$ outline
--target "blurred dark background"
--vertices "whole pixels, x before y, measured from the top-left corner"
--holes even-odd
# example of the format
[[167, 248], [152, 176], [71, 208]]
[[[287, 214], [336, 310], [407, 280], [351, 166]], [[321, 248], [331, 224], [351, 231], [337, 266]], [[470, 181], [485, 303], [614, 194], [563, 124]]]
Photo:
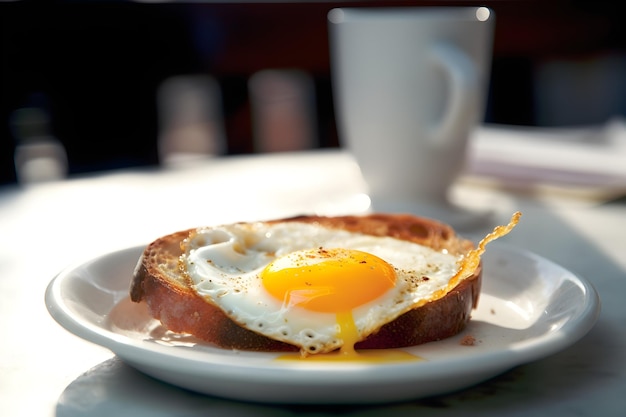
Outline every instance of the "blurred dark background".
[[[336, 6], [489, 6], [496, 12], [496, 29], [491, 82], [485, 122], [526, 126], [565, 126], [599, 124], [626, 114], [626, 17], [618, 1], [536, 0], [441, 1], [407, 1], [223, 2], [35, 1], [0, 1], [0, 184], [13, 183], [17, 180], [14, 157], [19, 146], [36, 138], [52, 138], [67, 153], [67, 175], [129, 167], [154, 166], [163, 162], [163, 132], [201, 109], [210, 109], [220, 122], [199, 115], [203, 132], [212, 131], [219, 144], [201, 147], [202, 152], [228, 155], [277, 150], [259, 145], [257, 131], [273, 132], [269, 123], [262, 124], [260, 114], [268, 120], [279, 119], [296, 106], [278, 107], [260, 112], [258, 103], [270, 102], [267, 91], [298, 91], [307, 97], [310, 130], [313, 135], [299, 145], [324, 148], [338, 146], [331, 94], [326, 13]], [[200, 85], [211, 99], [187, 112], [189, 100], [168, 106], [163, 104], [163, 92], [178, 91], [179, 99], [188, 86]], [[187, 130], [186, 137], [198, 137], [198, 130]], [[164, 85], [177, 85], [179, 90], [165, 89]], [[282, 71], [262, 73], [269, 68]]]

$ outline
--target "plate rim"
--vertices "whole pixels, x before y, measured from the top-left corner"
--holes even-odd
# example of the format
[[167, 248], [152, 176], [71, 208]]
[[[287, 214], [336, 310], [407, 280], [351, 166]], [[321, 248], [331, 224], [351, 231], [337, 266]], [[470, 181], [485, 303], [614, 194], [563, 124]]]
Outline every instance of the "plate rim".
[[[45, 291], [45, 302], [49, 313], [58, 324], [74, 335], [106, 348], [139, 370], [161, 379], [163, 371], [174, 371], [200, 378], [204, 375], [222, 378], [227, 381], [245, 377], [250, 384], [261, 383], [294, 384], [294, 389], [300, 387], [319, 388], [329, 385], [336, 386], [367, 387], [372, 385], [405, 383], [452, 376], [463, 373], [480, 372], [484, 374], [476, 383], [504, 372], [516, 366], [549, 356], [573, 344], [585, 335], [595, 324], [600, 312], [600, 298], [592, 284], [577, 274], [550, 260], [531, 251], [501, 242], [495, 242], [485, 256], [509, 256], [513, 254], [558, 268], [567, 274], [568, 279], [578, 285], [583, 293], [584, 305], [555, 332], [530, 339], [529, 343], [522, 343], [520, 349], [503, 349], [471, 355], [482, 363], [482, 369], [478, 370], [471, 366], [467, 367], [467, 357], [454, 357], [447, 360], [447, 366], [442, 367], [440, 361], [380, 365], [389, 371], [377, 374], [376, 382], [362, 378], [356, 385], [354, 376], [370, 373], [373, 365], [345, 364], [328, 366], [301, 364], [285, 366], [276, 362], [252, 365], [247, 361], [238, 362], [219, 354], [220, 349], [215, 347], [216, 353], [203, 351], [196, 354], [182, 356], [170, 347], [133, 339], [127, 336], [91, 323], [84, 318], [74, 314], [64, 298], [63, 285], [76, 278], [76, 271], [85, 265], [136, 254], [137, 260], [146, 245], [136, 245], [108, 252], [81, 262], [77, 262], [63, 269], [50, 281]], [[289, 398], [289, 402], [312, 402], [306, 395], [301, 398]], [[410, 397], [416, 398], [444, 392], [436, 391]], [[365, 402], [380, 402], [386, 400], [372, 397]], [[408, 372], [419, 365], [419, 375]], [[175, 384], [191, 389], [195, 388], [192, 384], [185, 387], [184, 382]], [[229, 393], [203, 392], [225, 396]], [[259, 400], [243, 396], [235, 399]], [[176, 361], [162, 360], [176, 357]], [[332, 376], [332, 384], [327, 383]], [[270, 398], [274, 403], [278, 398]], [[336, 399], [332, 403], [343, 402]]]

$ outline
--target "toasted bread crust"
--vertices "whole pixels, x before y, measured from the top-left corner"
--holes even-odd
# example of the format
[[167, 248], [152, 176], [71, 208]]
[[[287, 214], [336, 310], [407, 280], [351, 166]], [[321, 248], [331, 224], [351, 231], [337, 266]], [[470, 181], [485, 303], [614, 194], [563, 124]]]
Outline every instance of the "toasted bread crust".
[[[191, 289], [186, 277], [179, 268], [178, 261], [182, 253], [180, 242], [188, 236], [191, 230], [184, 230], [158, 239], [148, 245], [138, 262], [130, 288], [130, 299], [135, 302], [146, 302], [151, 315], [171, 331], [191, 334], [198, 338], [224, 348], [261, 351], [299, 351], [298, 347], [268, 338], [239, 326], [229, 318], [216, 306], [208, 302]], [[381, 327], [378, 332], [357, 343], [356, 348], [394, 348], [415, 345], [450, 337], [461, 331], [469, 320], [472, 309], [477, 306], [481, 286], [482, 268], [478, 267], [472, 276], [464, 280], [444, 297], [414, 309]], [[266, 223], [291, 222], [317, 223], [327, 227], [380, 236], [388, 236], [421, 244], [437, 250], [445, 249], [454, 254], [465, 253], [474, 247], [472, 242], [458, 237], [450, 226], [433, 220], [404, 214], [374, 214], [363, 216], [342, 216], [336, 217], [302, 216], [270, 221]]]

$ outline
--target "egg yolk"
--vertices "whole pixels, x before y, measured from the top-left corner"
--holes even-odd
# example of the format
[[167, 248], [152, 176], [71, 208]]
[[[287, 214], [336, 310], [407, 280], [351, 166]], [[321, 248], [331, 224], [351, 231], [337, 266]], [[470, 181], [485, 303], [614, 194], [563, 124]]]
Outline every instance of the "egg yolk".
[[297, 306], [311, 311], [327, 313], [344, 313], [379, 297], [395, 285], [396, 277], [394, 268], [383, 260], [371, 254], [357, 250], [320, 248], [318, 249], [293, 252], [270, 263], [261, 274], [264, 287], [274, 297], [283, 301], [286, 306]]
[[351, 313], [354, 308], [376, 299], [395, 286], [396, 274], [392, 266], [377, 256], [362, 251], [336, 248], [330, 249], [319, 248], [312, 250], [296, 251], [275, 260], [266, 267], [261, 274], [263, 286], [274, 298], [281, 300], [286, 307], [296, 306], [310, 311], [336, 314], [340, 331], [338, 336], [345, 341], [342, 350], [348, 353], [353, 352], [353, 346], [358, 340], [358, 333]]

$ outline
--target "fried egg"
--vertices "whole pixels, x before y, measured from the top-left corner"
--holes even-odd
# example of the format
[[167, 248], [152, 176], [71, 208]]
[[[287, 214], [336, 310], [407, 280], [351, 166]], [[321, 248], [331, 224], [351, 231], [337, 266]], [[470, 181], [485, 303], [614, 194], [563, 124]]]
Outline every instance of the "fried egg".
[[285, 222], [281, 223], [244, 223], [196, 229], [182, 244], [181, 262], [197, 293], [218, 307], [231, 319], [241, 326], [270, 338], [298, 346], [303, 354], [325, 353], [338, 349], [353, 351], [354, 344], [411, 309], [430, 300], [434, 294], [445, 290], [459, 269], [459, 262], [463, 255], [455, 255], [410, 242], [388, 237], [380, 237], [323, 227], [317, 224]]

